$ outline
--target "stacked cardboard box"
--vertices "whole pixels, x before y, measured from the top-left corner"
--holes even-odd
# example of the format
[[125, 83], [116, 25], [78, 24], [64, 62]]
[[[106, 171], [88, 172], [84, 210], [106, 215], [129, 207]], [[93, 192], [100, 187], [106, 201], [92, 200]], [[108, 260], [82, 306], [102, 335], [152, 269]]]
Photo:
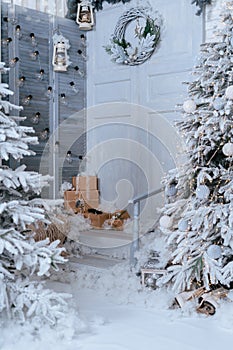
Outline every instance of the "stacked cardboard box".
[[64, 194], [64, 201], [66, 209], [71, 209], [75, 212], [85, 212], [89, 208], [98, 208], [99, 204], [99, 199], [98, 182], [96, 176], [78, 176], [72, 178], [73, 190], [65, 191]]
[[96, 213], [86, 212], [84, 215], [84, 217], [89, 219], [91, 224], [94, 228], [102, 228], [105, 221], [109, 220], [111, 216], [111, 214], [109, 213], [100, 212]]
[[119, 230], [123, 230], [124, 226], [125, 219], [126, 220], [130, 218], [130, 217], [127, 211], [128, 210], [119, 210], [111, 214], [111, 218], [107, 221], [108, 225], [113, 229]]
[[76, 194], [77, 192], [79, 199], [84, 201], [87, 207], [92, 208], [98, 208], [99, 204], [99, 196], [98, 185], [98, 181], [96, 176], [77, 176], [72, 179], [73, 186], [75, 181], [75, 184]]
[[128, 219], [130, 214], [125, 210], [120, 210], [113, 213], [107, 213], [96, 210], [99, 205], [99, 201], [98, 180], [96, 176], [78, 176], [72, 178], [73, 189], [64, 192], [64, 199], [65, 209], [72, 210], [76, 213], [81, 213], [84, 217], [89, 219], [92, 226], [96, 228], [101, 228], [105, 225], [109, 226], [113, 229], [121, 230], [123, 229], [124, 221]]
[[85, 211], [84, 207], [84, 203], [81, 203], [80, 199], [79, 199], [77, 194], [75, 190], [69, 190], [64, 192], [64, 206], [66, 210], [72, 210], [76, 213], [80, 212], [84, 212]]
[[82, 190], [87, 191], [98, 190], [98, 180], [96, 176], [81, 176], [79, 175], [72, 178], [72, 184], [75, 190], [76, 189], [77, 191]]

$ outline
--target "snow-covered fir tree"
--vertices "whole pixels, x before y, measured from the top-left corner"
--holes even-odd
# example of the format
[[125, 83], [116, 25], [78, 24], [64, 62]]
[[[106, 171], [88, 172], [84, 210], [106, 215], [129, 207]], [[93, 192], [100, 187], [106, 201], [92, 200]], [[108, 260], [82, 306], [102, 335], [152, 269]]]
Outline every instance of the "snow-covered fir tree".
[[216, 42], [202, 44], [197, 63], [193, 70], [194, 79], [188, 85], [188, 93], [189, 97], [183, 104], [183, 118], [177, 125], [180, 132], [185, 142], [185, 148], [184, 152], [187, 156], [183, 164], [169, 173], [165, 180], [166, 203], [162, 211], [160, 222], [160, 227], [166, 238], [166, 246], [168, 250], [167, 273], [157, 282], [163, 285], [170, 285], [176, 293], [203, 285], [208, 290], [217, 285], [230, 286], [233, 281], [233, 17], [233, 1], [226, 2], [225, 7], [221, 15], [221, 28], [216, 34]]
[[[67, 296], [44, 289], [37, 276], [48, 275], [50, 268], [58, 269], [58, 263], [62, 263], [66, 260], [60, 255], [63, 249], [58, 247], [59, 241], [51, 243], [47, 240], [36, 242], [28, 231], [28, 225], [33, 224], [40, 220], [45, 221], [44, 212], [41, 206], [41, 201], [35, 198], [40, 192], [43, 185], [47, 184], [47, 178], [35, 172], [26, 172], [24, 164], [15, 169], [0, 165], [0, 318], [13, 318], [23, 321], [27, 318], [35, 317], [40, 321], [47, 321], [54, 324], [65, 308]], [[11, 104], [7, 99], [8, 95], [13, 95], [12, 91], [8, 89], [8, 85], [0, 83], [0, 160], [7, 161], [11, 158], [21, 160], [25, 156], [34, 154], [29, 148], [30, 144], [37, 143], [37, 138], [31, 135], [35, 129], [28, 127], [20, 126], [20, 117], [12, 115], [12, 110], [20, 110], [21, 107]], [[8, 72], [4, 63], [0, 63], [0, 70], [2, 74]]]

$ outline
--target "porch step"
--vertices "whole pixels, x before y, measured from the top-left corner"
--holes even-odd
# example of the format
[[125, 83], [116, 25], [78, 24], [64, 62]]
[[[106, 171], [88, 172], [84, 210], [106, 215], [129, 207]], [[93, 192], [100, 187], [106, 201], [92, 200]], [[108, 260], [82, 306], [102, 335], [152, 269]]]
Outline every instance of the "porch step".
[[73, 257], [69, 259], [69, 261], [70, 269], [75, 271], [78, 269], [82, 268], [83, 266], [87, 266], [94, 269], [106, 270], [120, 263], [122, 263], [122, 260], [111, 258], [104, 256], [96, 254], [94, 255], [85, 255], [81, 257]]
[[[100, 258], [102, 257], [108, 259], [117, 259], [118, 261], [127, 260], [129, 259], [132, 240], [132, 235], [122, 231], [98, 229], [90, 229], [92, 230], [84, 231], [80, 232], [79, 237], [79, 245], [83, 246], [84, 255], [85, 257], [85, 248], [90, 248], [92, 252], [91, 255], [95, 254], [95, 258], [98, 254]], [[89, 252], [86, 257], [90, 256]]]
[[125, 233], [124, 231], [95, 229], [90, 229], [92, 230], [84, 231], [80, 232], [79, 238], [79, 242], [82, 244], [87, 246], [91, 248], [97, 248], [104, 249], [119, 248], [127, 245], [131, 243], [133, 238], [132, 234]]

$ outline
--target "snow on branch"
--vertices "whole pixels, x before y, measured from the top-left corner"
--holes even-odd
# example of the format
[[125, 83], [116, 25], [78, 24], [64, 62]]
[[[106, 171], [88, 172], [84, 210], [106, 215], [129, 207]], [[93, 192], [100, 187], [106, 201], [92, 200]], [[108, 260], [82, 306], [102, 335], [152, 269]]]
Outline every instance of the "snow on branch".
[[9, 85], [5, 83], [0, 83], [0, 94], [3, 96], [9, 95], [13, 95], [14, 93], [12, 90], [8, 89]]
[[[9, 313], [14, 316], [18, 318], [21, 322], [24, 322], [26, 318], [36, 318], [39, 326], [45, 322], [47, 322], [52, 325], [56, 324], [58, 320], [67, 310], [67, 301], [72, 295], [65, 293], [57, 293], [52, 291], [48, 289], [44, 289], [42, 283], [35, 282], [27, 280], [17, 279], [17, 281], [8, 283], [7, 287], [3, 286], [3, 291], [2, 296], [4, 297], [0, 303], [0, 312], [1, 310], [1, 302], [2, 304], [2, 309], [7, 308]], [[1, 285], [1, 279], [0, 282], [0, 291], [2, 286]]]
[[[15, 159], [18, 160], [22, 159], [24, 156], [28, 156], [35, 155], [35, 154], [36, 153], [31, 150], [29, 150], [27, 143], [23, 142], [25, 140], [21, 141], [17, 141], [13, 140], [10, 142], [5, 142], [7, 141], [0, 142], [0, 158], [1, 158], [7, 161], [8, 160], [10, 155]], [[31, 140], [34, 144], [34, 141], [32, 137]]]
[[58, 265], [68, 261], [60, 254], [66, 249], [58, 246], [60, 242], [59, 240], [50, 243], [48, 238], [42, 241], [35, 242], [31, 234], [23, 234], [14, 229], [6, 229], [4, 230], [0, 230], [0, 253], [2, 257], [10, 255], [11, 259], [3, 259], [1, 263], [0, 273], [4, 274], [8, 278], [14, 279], [14, 275], [9, 272], [12, 265], [12, 261], [14, 261], [15, 269], [19, 271], [24, 271], [28, 270], [30, 275], [34, 274], [36, 272], [38, 276], [48, 275], [51, 268], [58, 272], [59, 268]]
[[0, 62], [0, 73], [7, 73], [10, 69], [11, 68], [6, 68], [5, 66], [5, 62]]
[[11, 188], [16, 189], [22, 186], [23, 190], [26, 192], [30, 191], [30, 190], [38, 194], [41, 192], [41, 188], [48, 185], [49, 176], [44, 176], [35, 172], [29, 172], [25, 171], [26, 167], [27, 166], [23, 165], [14, 170], [10, 169], [0, 169], [0, 183], [2, 183], [5, 187], [9, 189]]
[[30, 202], [21, 200], [14, 200], [12, 201], [0, 203], [0, 215], [11, 217], [14, 224], [18, 226], [23, 230], [25, 230], [27, 225], [31, 224], [35, 221], [44, 219], [44, 210], [41, 208], [34, 207], [30, 207]]

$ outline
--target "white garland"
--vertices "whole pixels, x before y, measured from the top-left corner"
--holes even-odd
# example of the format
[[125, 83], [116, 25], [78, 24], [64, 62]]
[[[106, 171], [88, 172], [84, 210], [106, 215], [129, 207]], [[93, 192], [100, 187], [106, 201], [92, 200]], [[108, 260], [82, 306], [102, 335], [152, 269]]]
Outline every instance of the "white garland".
[[[160, 37], [160, 26], [154, 22], [157, 21], [153, 19], [148, 15], [149, 9], [145, 8], [137, 7], [138, 8], [133, 8], [125, 12], [119, 19], [117, 23], [109, 45], [105, 47], [106, 51], [111, 55], [112, 60], [117, 63], [124, 64], [132, 66], [141, 64], [151, 57], [159, 41]], [[143, 18], [146, 20], [146, 24], [150, 24], [149, 32], [144, 35], [143, 36], [144, 32], [136, 34], [139, 40], [138, 46], [134, 48], [134, 52], [130, 54], [128, 49], [132, 50], [130, 43], [127, 43], [127, 47], [124, 46], [125, 40], [125, 36], [126, 28], [130, 22], [138, 19], [139, 18]]]

